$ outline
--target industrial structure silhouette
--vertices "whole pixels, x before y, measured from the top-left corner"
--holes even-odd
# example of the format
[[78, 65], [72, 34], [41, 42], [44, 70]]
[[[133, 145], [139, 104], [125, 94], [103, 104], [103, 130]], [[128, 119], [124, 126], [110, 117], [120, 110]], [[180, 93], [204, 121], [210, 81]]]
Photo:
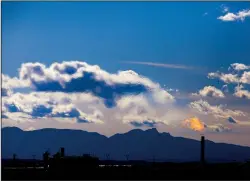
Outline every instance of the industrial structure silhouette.
[[[191, 179], [224, 178], [245, 178], [249, 178], [250, 169], [249, 162], [247, 163], [238, 165], [234, 164], [207, 164], [205, 157], [205, 137], [201, 135], [200, 148], [200, 163], [169, 163], [163, 162], [163, 163], [139, 161], [135, 161], [129, 160], [129, 153], [125, 154], [126, 161], [120, 161], [110, 160], [110, 153], [105, 155], [107, 160], [100, 160], [96, 157], [92, 155], [84, 154], [81, 156], [69, 156], [67, 155], [64, 147], [60, 147], [60, 151], [51, 156], [48, 150], [43, 153], [43, 160], [21, 160], [17, 159], [17, 155], [13, 153], [13, 159], [8, 161], [3, 162], [3, 179], [81, 179], [169, 179]], [[16, 169], [7, 169], [11, 167]]]

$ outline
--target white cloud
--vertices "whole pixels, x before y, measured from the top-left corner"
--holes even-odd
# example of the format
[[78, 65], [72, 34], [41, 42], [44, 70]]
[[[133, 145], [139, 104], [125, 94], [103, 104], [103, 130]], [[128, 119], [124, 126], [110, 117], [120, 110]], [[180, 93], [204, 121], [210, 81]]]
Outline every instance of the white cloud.
[[213, 72], [209, 73], [207, 77], [210, 79], [216, 79], [216, 78], [221, 80], [222, 81], [227, 84], [250, 84], [250, 71], [246, 71], [242, 72], [244, 70], [250, 69], [250, 66], [244, 64], [238, 63], [234, 63], [233, 65], [232, 63], [228, 69], [229, 71], [232, 70], [235, 72], [231, 73], [223, 73], [216, 71], [218, 72]]
[[198, 91], [200, 92], [192, 94], [196, 96], [209, 97], [223, 98], [225, 97], [224, 93], [220, 90], [213, 86], [206, 86], [202, 89]]
[[212, 125], [205, 125], [207, 131], [210, 132], [220, 132], [218, 133], [225, 132], [231, 132], [232, 130], [232, 129], [225, 126], [221, 124], [216, 124]]
[[216, 118], [220, 119], [222, 118], [227, 119], [228, 117], [235, 116], [245, 116], [247, 115], [243, 112], [239, 110], [234, 110], [226, 109], [225, 106], [221, 105], [211, 105], [207, 102], [203, 100], [198, 100], [200, 101], [196, 101], [192, 102], [189, 104], [190, 108], [191, 108], [202, 114], [209, 115], [209, 114], [214, 116]]
[[224, 82], [227, 83], [238, 83], [240, 79], [239, 79], [238, 75], [234, 74], [229, 74], [231, 73], [227, 74], [217, 72], [215, 73], [213, 72], [208, 74], [208, 78], [213, 79], [218, 78]]
[[99, 124], [105, 123], [101, 120], [103, 116], [102, 114], [99, 110], [95, 110], [92, 114], [87, 114], [83, 112], [77, 108], [72, 104], [68, 104], [66, 105], [58, 105], [53, 108], [51, 115], [52, 117], [69, 118], [76, 118], [78, 122], [89, 123], [101, 123]]
[[244, 88], [242, 85], [240, 85], [236, 87], [235, 90], [234, 96], [241, 98], [243, 98], [250, 99], [250, 91], [241, 89]]
[[[16, 93], [8, 97], [3, 97], [2, 102], [2, 107], [3, 107], [2, 111], [8, 118], [13, 119], [17, 119], [17, 116], [27, 115], [26, 120], [30, 119], [58, 117], [63, 118], [77, 118], [79, 122], [84, 122], [103, 123], [101, 119], [102, 115], [97, 109], [93, 110], [93, 108], [89, 109], [88, 110], [88, 106], [82, 106], [82, 104], [86, 104], [86, 105], [90, 104], [95, 105], [102, 104], [102, 100], [88, 93], [71, 93], [49, 92], [34, 92], [25, 94], [20, 93]], [[77, 106], [84, 110], [88, 111], [88, 114], [78, 109]]]
[[180, 108], [181, 109], [177, 108], [174, 104], [171, 104], [167, 103], [163, 104], [155, 102], [152, 102], [149, 97], [146, 96], [141, 94], [142, 95], [129, 96], [125, 96], [118, 100], [117, 101], [117, 109], [115, 117], [120, 120], [124, 123], [129, 123], [134, 125], [138, 125], [155, 126], [158, 124], [172, 125], [173, 126], [177, 124], [187, 116], [187, 114], [185, 110]]
[[244, 65], [246, 64], [238, 63], [234, 63], [230, 65], [232, 66], [231, 67], [235, 70], [237, 70], [237, 71], [250, 69], [250, 66]]
[[249, 84], [250, 84], [250, 71], [247, 72], [246, 70], [242, 75], [240, 79], [240, 83]]
[[19, 79], [16, 77], [14, 77], [12, 78], [7, 75], [2, 74], [2, 87], [6, 88], [10, 88], [10, 89], [14, 88], [18, 88], [27, 87], [28, 85], [26, 81], [23, 81]]
[[229, 7], [224, 4], [223, 4], [219, 7], [221, 8], [223, 13], [225, 13], [229, 11]]
[[249, 17], [250, 15], [250, 10], [242, 10], [235, 14], [236, 13], [231, 13], [229, 12], [223, 16], [219, 16], [217, 19], [224, 21], [234, 21], [239, 20], [244, 21], [246, 17]]
[[222, 91], [226, 93], [228, 93], [229, 92], [228, 85], [226, 84], [222, 86]]
[[90, 92], [93, 94], [106, 100], [106, 106], [113, 106], [115, 98], [118, 97], [129, 94], [138, 94], [144, 92], [148, 92], [152, 94], [156, 101], [165, 102], [174, 100], [174, 97], [162, 88], [159, 84], [154, 82], [147, 78], [142, 76], [131, 70], [119, 71], [115, 74], [108, 73], [107, 71], [103, 70], [97, 65], [90, 65], [85, 62], [75, 61], [65, 61], [61, 63], [54, 63], [47, 67], [40, 63], [26, 63], [22, 64], [20, 71], [20, 80], [27, 82], [37, 91], [50, 91], [57, 92], [55, 91], [66, 92]]
[[93, 79], [92, 81], [96, 80], [103, 81], [109, 85], [113, 85], [117, 83], [125, 84], [127, 83], [142, 84], [149, 87], [155, 88], [159, 86], [148, 79], [138, 75], [137, 73], [131, 70], [125, 71], [121, 71], [116, 74], [111, 74], [103, 70], [97, 65], [90, 65], [85, 62], [75, 61], [71, 61], [67, 62], [65, 61], [61, 63], [54, 63], [48, 68], [44, 65], [40, 63], [26, 63], [22, 64], [20, 71], [20, 78], [23, 80], [28, 80], [30, 84], [40, 83], [47, 82], [54, 82], [58, 83], [64, 87], [66, 83], [78, 78], [86, 76], [87, 73], [92, 73]]
[[6, 115], [8, 119], [9, 119], [15, 122], [19, 123], [30, 122], [30, 123], [34, 122], [34, 121], [30, 115], [22, 112], [5, 112], [4, 115]]
[[29, 127], [24, 130], [26, 131], [32, 131], [37, 130], [33, 127]]
[[230, 123], [235, 124], [248, 126], [249, 125], [250, 127], [250, 120], [249, 122], [245, 121], [241, 121], [234, 119], [236, 118], [230, 117], [228, 119], [229, 124]]
[[17, 77], [12, 78], [7, 75], [3, 74], [1, 74], [2, 76], [2, 83], [1, 92], [1, 96], [9, 96], [13, 93], [13, 89], [16, 88], [23, 88], [28, 86], [27, 82], [25, 81], [21, 81], [20, 79], [16, 78]]
[[[122, 105], [126, 108], [126, 104], [118, 100], [124, 100], [128, 96], [135, 96], [135, 101], [138, 97], [143, 102], [144, 98], [146, 101], [151, 100], [147, 104], [151, 106], [152, 110], [156, 110], [151, 105], [165, 106], [173, 103], [176, 99], [158, 84], [145, 77], [142, 76], [131, 70], [123, 71], [119, 71], [115, 74], [108, 73], [96, 65], [90, 65], [85, 62], [75, 61], [67, 61], [60, 63], [54, 63], [47, 67], [43, 64], [39, 63], [23, 63], [19, 72], [19, 78], [13, 78], [5, 77], [5, 85], [20, 87], [24, 85], [33, 87], [36, 91], [27, 94], [15, 93], [3, 99], [4, 112], [8, 112], [8, 114], [21, 113], [26, 114], [32, 117], [32, 119], [43, 118], [53, 118], [55, 121], [58, 118], [66, 118], [61, 120], [67, 121], [68, 118], [77, 119], [78, 122], [86, 122], [103, 123], [105, 119], [101, 110], [96, 108], [107, 109], [103, 107], [111, 108], [119, 104], [120, 111], [124, 111]], [[156, 115], [151, 112], [144, 116], [156, 119]], [[15, 85], [13, 81], [19, 82]], [[140, 98], [140, 94], [145, 97]], [[125, 121], [126, 117], [121, 119]]]

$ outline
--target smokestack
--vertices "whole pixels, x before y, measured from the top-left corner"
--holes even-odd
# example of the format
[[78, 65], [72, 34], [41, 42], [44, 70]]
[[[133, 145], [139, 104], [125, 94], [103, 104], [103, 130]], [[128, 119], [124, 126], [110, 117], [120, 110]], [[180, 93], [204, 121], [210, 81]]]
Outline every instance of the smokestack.
[[203, 136], [201, 136], [201, 155], [200, 156], [202, 157], [200, 159], [202, 160], [200, 160], [203, 165], [205, 162], [205, 137]]
[[65, 150], [62, 146], [61, 148], [61, 157], [64, 157], [65, 155]]

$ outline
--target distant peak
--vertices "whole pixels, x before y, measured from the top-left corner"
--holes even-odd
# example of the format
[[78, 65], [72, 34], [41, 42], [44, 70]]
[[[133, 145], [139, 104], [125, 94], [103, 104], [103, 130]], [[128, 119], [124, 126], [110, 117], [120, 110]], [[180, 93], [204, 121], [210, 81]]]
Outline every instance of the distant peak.
[[155, 128], [149, 128], [151, 129], [147, 129], [146, 132], [152, 132], [159, 133], [157, 129]]
[[12, 130], [23, 131], [23, 130], [17, 127], [11, 126], [7, 126], [9, 127], [2, 127], [2, 130]]
[[151, 128], [146, 130], [147, 131], [154, 131], [158, 132], [159, 131], [155, 128]]

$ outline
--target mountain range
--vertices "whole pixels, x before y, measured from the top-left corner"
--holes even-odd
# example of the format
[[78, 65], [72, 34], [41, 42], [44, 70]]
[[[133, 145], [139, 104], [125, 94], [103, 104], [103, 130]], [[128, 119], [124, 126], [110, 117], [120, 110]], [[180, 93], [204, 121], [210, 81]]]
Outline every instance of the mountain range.
[[[72, 155], [93, 154], [101, 159], [124, 160], [128, 158], [131, 160], [148, 160], [182, 162], [189, 161], [199, 161], [200, 157], [200, 141], [181, 137], [176, 137], [172, 136], [168, 133], [160, 133], [154, 128], [144, 131], [139, 129], [135, 129], [123, 134], [116, 134], [110, 137], [107, 137], [98, 133], [80, 130], [60, 129], [55, 129], [49, 128], [31, 131], [24, 131], [16, 127], [6, 127], [2, 129], [2, 158], [12, 158], [12, 154], [16, 154], [18, 158], [33, 158], [35, 157], [41, 159], [44, 152], [48, 150], [51, 154], [55, 154], [61, 147], [65, 147], [65, 155]], [[207, 161], [242, 161], [250, 158], [250, 147], [221, 143], [217, 143], [207, 140], [205, 142], [205, 157]]]

